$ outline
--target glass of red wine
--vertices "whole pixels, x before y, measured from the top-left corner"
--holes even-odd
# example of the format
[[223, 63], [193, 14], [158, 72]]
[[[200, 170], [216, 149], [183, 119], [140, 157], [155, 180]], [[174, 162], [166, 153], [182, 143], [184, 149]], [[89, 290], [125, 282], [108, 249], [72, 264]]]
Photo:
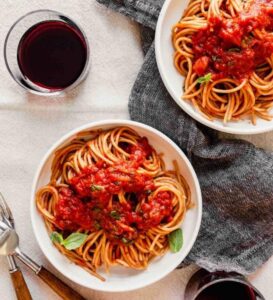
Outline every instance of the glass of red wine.
[[4, 56], [6, 65], [11, 75], [17, 83], [29, 91], [41, 95], [58, 95], [70, 90], [79, 84], [87, 75], [89, 64], [89, 56], [90, 52], [87, 38], [82, 29], [73, 21], [68, 17], [59, 12], [48, 10], [38, 10], [29, 13], [18, 19], [10, 29], [5, 40], [4, 49]]
[[266, 300], [262, 295], [252, 284], [247, 281], [245, 277], [237, 273], [233, 272], [228, 273], [223, 271], [215, 272], [211, 273], [203, 269], [199, 269], [196, 273], [195, 272], [189, 281], [186, 287], [184, 296], [183, 300]]

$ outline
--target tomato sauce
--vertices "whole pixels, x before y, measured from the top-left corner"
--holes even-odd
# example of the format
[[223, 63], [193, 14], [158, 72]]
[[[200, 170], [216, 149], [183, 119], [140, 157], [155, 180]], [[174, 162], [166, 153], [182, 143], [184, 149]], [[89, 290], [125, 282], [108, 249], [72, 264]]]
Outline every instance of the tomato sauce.
[[[273, 14], [272, 1], [255, 0], [252, 3], [248, 10], [239, 14], [239, 16], [229, 19], [224, 19], [216, 17], [210, 18], [207, 27], [201, 29], [194, 35], [192, 40], [193, 44], [194, 62], [193, 69], [200, 77], [211, 72], [213, 80], [224, 78], [244, 79], [250, 76], [256, 67], [264, 62], [266, 58], [270, 57], [273, 52], [273, 37], [271, 32], [273, 31]], [[262, 32], [262, 35], [259, 37], [252, 35], [255, 28]]]
[[[123, 149], [130, 154], [129, 159], [110, 165], [100, 161], [83, 169], [81, 173], [73, 177], [70, 181], [69, 187], [60, 188], [59, 193], [59, 200], [56, 206], [55, 213], [56, 223], [59, 228], [63, 230], [74, 231], [80, 228], [92, 231], [103, 229], [107, 234], [110, 239], [119, 243], [129, 244], [133, 240], [137, 238], [140, 233], [163, 222], [169, 222], [173, 215], [172, 196], [170, 192], [160, 192], [154, 195], [155, 187], [153, 177], [144, 174], [138, 173], [137, 170], [152, 153], [153, 149], [148, 143], [147, 138], [142, 138], [137, 145], [132, 146], [127, 144], [122, 145]], [[118, 201], [118, 195], [121, 191], [125, 193], [127, 201], [122, 202]]]

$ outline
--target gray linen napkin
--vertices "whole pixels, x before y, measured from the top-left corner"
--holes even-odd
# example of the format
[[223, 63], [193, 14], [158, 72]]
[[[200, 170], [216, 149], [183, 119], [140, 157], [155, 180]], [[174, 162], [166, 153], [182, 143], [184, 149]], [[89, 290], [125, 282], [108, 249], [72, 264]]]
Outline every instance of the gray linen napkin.
[[183, 264], [194, 263], [210, 271], [218, 270], [235, 271], [244, 274], [250, 273], [266, 261], [273, 253], [273, 154], [257, 148], [253, 145], [243, 141], [218, 139], [216, 131], [203, 127], [188, 116], [173, 101], [163, 85], [156, 65], [153, 41], [153, 36], [157, 18], [164, 0], [96, 0], [101, 3], [128, 16], [141, 24], [141, 30], [143, 41], [143, 49], [146, 54], [144, 63], [132, 89], [129, 101], [129, 111], [132, 119], [149, 125], [162, 131], [181, 147], [190, 159], [198, 176], [202, 191], [203, 201], [203, 215], [201, 228], [196, 243]]

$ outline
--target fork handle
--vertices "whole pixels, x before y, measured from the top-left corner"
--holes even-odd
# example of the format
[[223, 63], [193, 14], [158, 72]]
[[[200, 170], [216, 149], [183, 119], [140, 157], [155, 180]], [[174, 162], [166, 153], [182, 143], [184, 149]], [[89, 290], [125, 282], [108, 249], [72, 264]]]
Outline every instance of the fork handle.
[[50, 272], [42, 266], [41, 266], [36, 263], [29, 257], [22, 252], [17, 247], [14, 254], [26, 265], [35, 272], [35, 274], [39, 277], [64, 300], [87, 300], [84, 298], [79, 294]]
[[42, 266], [40, 270], [37, 275], [49, 286], [63, 299], [66, 300], [72, 300], [70, 299], [77, 300], [86, 300], [83, 297], [67, 285], [53, 274]]
[[21, 271], [19, 268], [16, 268], [16, 269], [10, 272], [10, 274], [13, 284], [17, 297], [18, 300], [32, 300], [28, 287], [25, 281]]

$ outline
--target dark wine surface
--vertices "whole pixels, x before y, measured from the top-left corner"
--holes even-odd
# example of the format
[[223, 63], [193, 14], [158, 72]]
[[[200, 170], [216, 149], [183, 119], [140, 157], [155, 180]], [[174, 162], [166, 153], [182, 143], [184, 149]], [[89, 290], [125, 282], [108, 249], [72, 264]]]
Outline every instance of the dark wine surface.
[[61, 21], [45, 21], [37, 24], [30, 28], [23, 36], [20, 41], [18, 48], [18, 61], [21, 71], [29, 80], [38, 85], [53, 90], [57, 90], [65, 88], [75, 82], [82, 72], [86, 63], [87, 57], [87, 46], [81, 32], [78, 31], [71, 26]]
[[204, 290], [197, 296], [196, 300], [256, 300], [256, 297], [254, 291], [250, 288], [243, 284], [236, 282], [229, 281], [225, 281], [225, 282], [216, 283], [216, 284], [210, 286]]

